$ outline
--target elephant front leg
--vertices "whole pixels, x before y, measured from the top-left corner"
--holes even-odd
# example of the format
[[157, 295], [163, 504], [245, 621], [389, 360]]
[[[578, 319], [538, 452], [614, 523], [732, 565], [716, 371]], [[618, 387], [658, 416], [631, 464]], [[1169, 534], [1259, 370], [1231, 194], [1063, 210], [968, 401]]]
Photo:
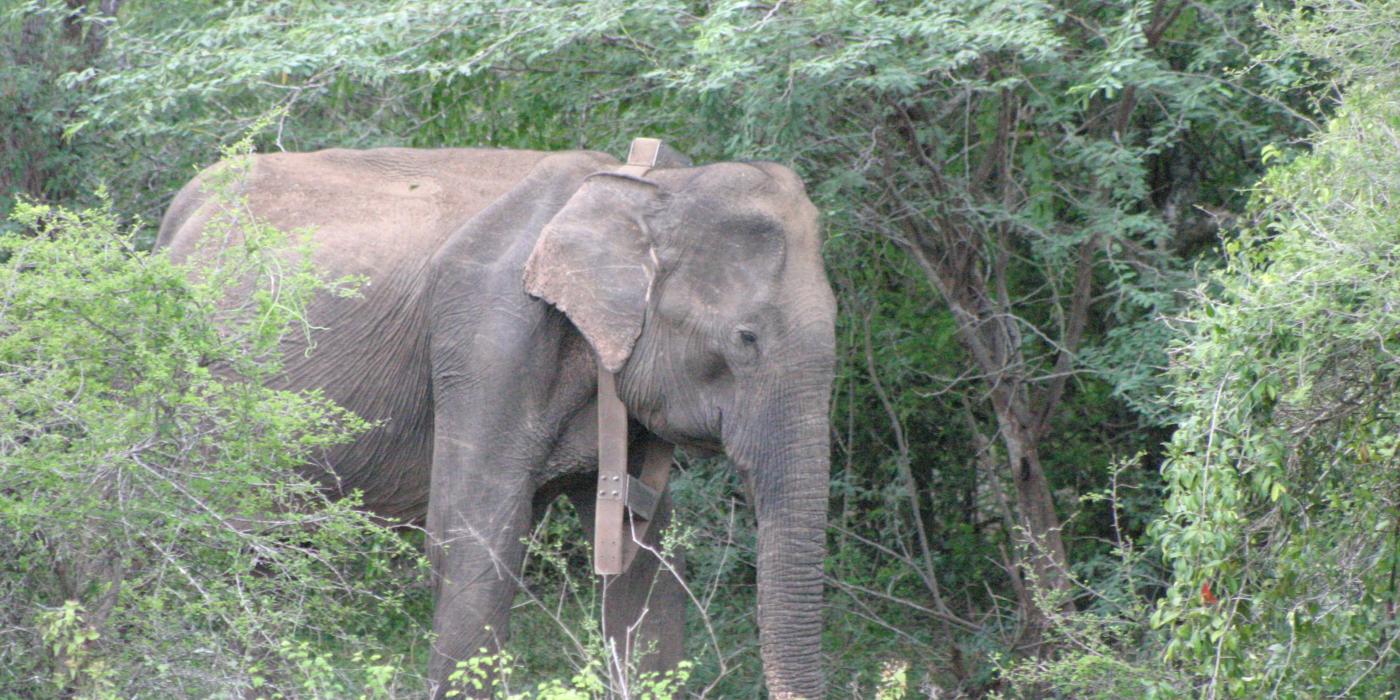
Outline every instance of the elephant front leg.
[[[630, 683], [645, 673], [662, 673], [675, 669], [684, 656], [686, 595], [684, 587], [684, 553], [679, 551], [671, 552], [664, 560], [660, 557], [662, 533], [670, 526], [672, 510], [669, 494], [664, 494], [654, 513], [655, 520], [632, 564], [620, 575], [603, 577], [599, 587], [603, 608], [603, 630], [608, 649], [609, 683], [617, 697], [628, 697]], [[593, 541], [594, 513], [596, 488], [591, 487], [570, 493], [589, 540]]]
[[[493, 460], [477, 452], [470, 440], [443, 434], [440, 428], [437, 434], [427, 525], [429, 558], [432, 566], [435, 600], [433, 623], [434, 638], [429, 671], [433, 698], [441, 698], [454, 687], [467, 696], [492, 696], [490, 689], [475, 690], [466, 661], [474, 657], [497, 654], [509, 637], [508, 614], [518, 585], [524, 553], [523, 537], [528, 533], [531, 491], [525, 469], [514, 469], [497, 455]], [[477, 678], [489, 687], [494, 678]]]

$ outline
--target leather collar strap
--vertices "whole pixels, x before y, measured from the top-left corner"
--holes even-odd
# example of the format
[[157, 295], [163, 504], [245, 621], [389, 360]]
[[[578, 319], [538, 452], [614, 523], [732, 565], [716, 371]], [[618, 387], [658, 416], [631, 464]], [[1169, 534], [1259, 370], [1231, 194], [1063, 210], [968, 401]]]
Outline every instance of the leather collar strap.
[[[639, 442], [640, 479], [631, 475], [628, 469], [628, 415], [616, 389], [616, 378], [599, 359], [597, 392], [598, 438], [598, 487], [595, 517], [594, 565], [596, 573], [602, 575], [619, 575], [630, 566], [650, 528], [656, 509], [665, 491], [675, 447], [650, 434]], [[637, 137], [631, 144], [627, 163], [616, 171], [621, 174], [642, 178], [654, 165], [661, 150], [661, 140]]]

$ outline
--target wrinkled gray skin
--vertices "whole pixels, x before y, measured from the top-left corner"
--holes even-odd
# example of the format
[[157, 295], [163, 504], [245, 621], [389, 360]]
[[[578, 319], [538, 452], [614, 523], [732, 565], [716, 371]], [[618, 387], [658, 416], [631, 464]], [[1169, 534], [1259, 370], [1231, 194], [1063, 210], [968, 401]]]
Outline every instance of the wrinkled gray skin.
[[[823, 697], [820, 651], [822, 571], [829, 462], [828, 410], [834, 363], [834, 297], [822, 268], [817, 213], [792, 171], [768, 162], [654, 169], [643, 180], [610, 174], [620, 163], [606, 155], [589, 152], [382, 149], [257, 156], [246, 189], [253, 212], [281, 228], [315, 227], [316, 261], [332, 275], [364, 274], [371, 280], [360, 299], [318, 298], [309, 319], [321, 328], [313, 354], [289, 346], [285, 388], [315, 388], [379, 426], [354, 444], [330, 454], [331, 488], [364, 491], [368, 507], [385, 516], [426, 522], [436, 595], [430, 679], [440, 692], [456, 661], [503, 642], [523, 555], [521, 540], [550, 499], [569, 494], [591, 528], [596, 468], [596, 358], [619, 370], [619, 392], [629, 411], [634, 455], [643, 440], [663, 439], [690, 450], [727, 453], [751, 487], [758, 525], [758, 616], [765, 679], [774, 698]], [[668, 668], [683, 654], [684, 595], [673, 577], [658, 570], [656, 557], [643, 553], [627, 573], [606, 583], [605, 630], [621, 648], [656, 644], [643, 667]], [[181, 190], [165, 216], [159, 240], [178, 259], [189, 258], [213, 208], [200, 177]], [[626, 634], [645, 609], [636, 638]]]

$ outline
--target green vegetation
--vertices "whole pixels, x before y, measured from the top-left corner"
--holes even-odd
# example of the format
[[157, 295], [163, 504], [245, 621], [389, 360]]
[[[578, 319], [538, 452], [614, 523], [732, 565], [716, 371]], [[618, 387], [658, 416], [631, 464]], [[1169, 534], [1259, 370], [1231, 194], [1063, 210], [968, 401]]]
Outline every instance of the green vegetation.
[[[306, 264], [288, 269], [274, 254], [288, 244], [285, 234], [249, 226], [243, 245], [231, 246], [203, 278], [193, 282], [164, 256], [134, 250], [132, 235], [104, 208], [77, 213], [21, 202], [12, 215], [21, 232], [0, 237], [0, 437], [0, 695], [30, 697], [208, 697], [251, 687], [272, 695], [341, 696], [347, 688], [389, 690], [405, 648], [381, 643], [412, 622], [400, 586], [419, 577], [418, 557], [405, 542], [355, 509], [355, 498], [331, 502], [297, 467], [313, 461], [325, 446], [350, 439], [367, 426], [316, 395], [264, 389], [263, 381], [278, 370], [277, 341], [301, 325], [300, 312], [311, 293], [346, 289], [321, 279]], [[354, 650], [356, 665], [327, 665], [329, 649]], [[249, 281], [268, 292], [241, 293]]]
[[1395, 613], [1400, 555], [1400, 409], [1395, 348], [1400, 322], [1400, 108], [1397, 77], [1396, 8], [1332, 3], [1323, 12], [1275, 18], [1284, 34], [1337, 69], [1344, 99], [1325, 129], [1312, 138], [1311, 149], [1272, 169], [1253, 192], [1253, 223], [1227, 245], [1226, 264], [1191, 313], [1187, 337], [1177, 350], [1173, 400], [1183, 413], [1164, 470], [1171, 491], [1156, 533], [1172, 565], [1173, 580], [1155, 622], [1174, 627], [1168, 656], [1203, 677], [1206, 689], [1223, 696], [1380, 697], [1396, 691], [1400, 670]]
[[[794, 166], [825, 216], [828, 270], [840, 299], [826, 649], [834, 697], [1382, 697], [1400, 687], [1400, 488], [1397, 335], [1400, 324], [1400, 3], [1145, 0], [1119, 3], [998, 1], [590, 2], [24, 0], [0, 13], [0, 183], [0, 333], [0, 696], [195, 697], [257, 688], [269, 697], [419, 696], [430, 603], [411, 536], [379, 529], [348, 501], [328, 502], [293, 468], [365, 426], [322, 399], [259, 388], [277, 368], [276, 339], [303, 329], [298, 312], [312, 293], [352, 293], [347, 283], [265, 264], [297, 236], [267, 231], [196, 282], [149, 248], [155, 221], [179, 185], [247, 132], [258, 150], [384, 145], [591, 148], [620, 154], [634, 135], [659, 135], [700, 162], [762, 157]], [[736, 476], [720, 464], [694, 463], [673, 484], [695, 598], [683, 696], [754, 697], [761, 693], [753, 603], [753, 523]], [[498, 666], [503, 696], [597, 697], [596, 603], [573, 510], [560, 502], [537, 530], [508, 653], [461, 668], [463, 684]], [[276, 274], [279, 296], [238, 296], [241, 283]], [[669, 696], [675, 679], [653, 679], [653, 696]]]

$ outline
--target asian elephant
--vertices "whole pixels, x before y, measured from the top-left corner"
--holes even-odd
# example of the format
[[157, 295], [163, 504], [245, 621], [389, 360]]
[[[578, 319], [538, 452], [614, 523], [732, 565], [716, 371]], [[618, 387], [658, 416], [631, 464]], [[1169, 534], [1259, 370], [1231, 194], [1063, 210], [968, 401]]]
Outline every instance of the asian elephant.
[[[283, 388], [316, 389], [378, 426], [328, 457], [337, 478], [327, 488], [362, 491], [368, 508], [388, 518], [425, 523], [436, 595], [429, 680], [439, 696], [456, 662], [502, 643], [533, 517], [553, 498], [568, 493], [588, 523], [597, 486], [597, 363], [614, 372], [633, 447], [658, 440], [702, 453], [725, 453], [743, 476], [757, 513], [758, 624], [766, 684], [774, 698], [819, 698], [826, 693], [821, 661], [822, 581], [829, 470], [829, 396], [833, 379], [835, 300], [822, 266], [818, 213], [790, 169], [770, 162], [726, 162], [694, 167], [670, 150], [644, 175], [619, 171], [618, 160], [598, 152], [386, 148], [255, 155], [240, 187], [253, 213], [283, 230], [312, 227], [315, 263], [332, 276], [357, 274], [369, 280], [357, 298], [319, 297], [308, 311], [316, 332], [314, 352], [288, 340]], [[674, 664], [683, 652], [684, 593], [673, 575], [655, 576], [661, 562], [644, 551], [623, 575], [609, 578], [604, 632], [621, 646], [655, 643], [654, 667]], [[190, 259], [218, 201], [206, 191], [207, 171], [179, 191], [164, 218], [158, 240], [177, 259]]]

